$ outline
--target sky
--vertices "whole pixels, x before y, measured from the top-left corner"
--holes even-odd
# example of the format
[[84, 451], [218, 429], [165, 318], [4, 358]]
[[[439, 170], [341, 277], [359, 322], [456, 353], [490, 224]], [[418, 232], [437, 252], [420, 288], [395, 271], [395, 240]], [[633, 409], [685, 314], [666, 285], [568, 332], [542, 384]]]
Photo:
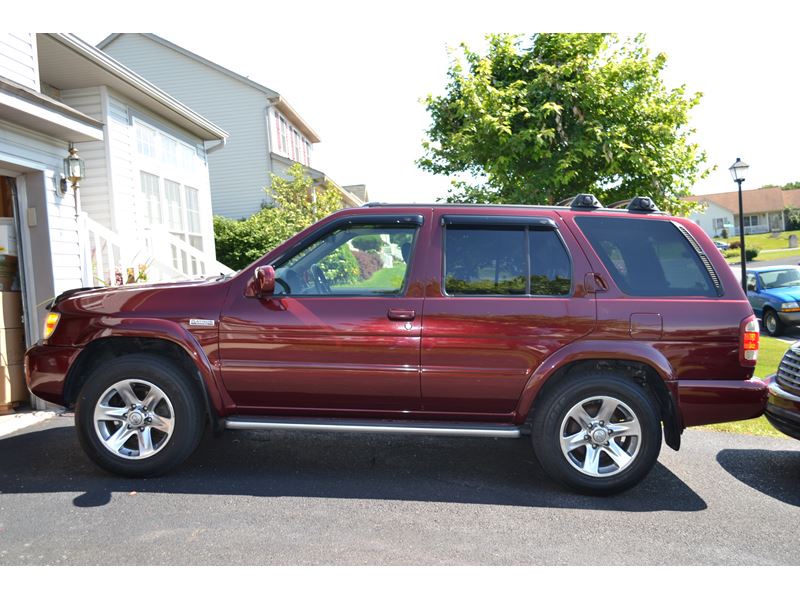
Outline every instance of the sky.
[[[534, 31], [617, 31], [625, 35], [643, 31], [651, 50], [668, 54], [665, 82], [671, 87], [686, 84], [688, 92], [702, 91], [704, 97], [691, 114], [691, 126], [697, 130], [694, 140], [707, 152], [709, 166], [717, 166], [711, 176], [693, 187], [697, 195], [735, 190], [728, 168], [738, 156], [750, 164], [745, 189], [800, 180], [800, 49], [794, 29], [800, 20], [800, 10], [787, 2], [689, 2], [674, 0], [668, 3], [615, 1], [593, 3], [576, 0], [566, 3], [488, 1], [435, 2], [284, 2], [242, 3], [238, 0], [159, 5], [143, 0], [141, 14], [87, 19], [77, 24], [55, 21], [61, 31], [67, 23], [85, 40], [95, 44], [115, 30], [148, 30], [274, 90], [286, 98], [320, 136], [322, 142], [314, 146], [313, 165], [342, 185], [365, 183], [372, 201], [430, 202], [448, 192], [450, 177], [429, 175], [415, 165], [430, 120], [421, 99], [444, 91], [449, 49], [463, 41], [480, 48], [486, 32], [530, 33]], [[42, 20], [30, 15], [35, 31]]]

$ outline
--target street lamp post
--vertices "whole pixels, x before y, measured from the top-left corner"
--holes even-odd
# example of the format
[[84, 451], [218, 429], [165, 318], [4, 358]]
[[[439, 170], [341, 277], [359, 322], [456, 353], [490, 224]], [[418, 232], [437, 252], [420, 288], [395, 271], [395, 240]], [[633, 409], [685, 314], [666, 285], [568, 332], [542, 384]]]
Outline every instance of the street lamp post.
[[734, 181], [738, 184], [739, 223], [740, 235], [741, 267], [741, 284], [745, 294], [747, 293], [746, 280], [746, 255], [743, 214], [742, 184], [745, 180], [744, 173], [750, 167], [738, 157], [735, 163], [729, 169]]

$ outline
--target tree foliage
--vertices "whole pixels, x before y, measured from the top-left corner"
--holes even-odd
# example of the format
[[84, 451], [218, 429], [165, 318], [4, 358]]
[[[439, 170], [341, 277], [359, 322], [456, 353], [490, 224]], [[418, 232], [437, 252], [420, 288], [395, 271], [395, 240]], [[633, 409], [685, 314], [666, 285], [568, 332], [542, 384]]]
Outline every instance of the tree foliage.
[[[214, 226], [217, 260], [236, 270], [243, 268], [294, 235], [336, 210], [342, 208], [342, 196], [335, 188], [315, 186], [301, 164], [295, 164], [289, 170], [290, 180], [271, 173], [271, 187], [266, 189], [275, 200], [274, 206], [267, 206], [246, 219], [234, 220], [219, 216], [214, 216]], [[343, 262], [342, 267], [352, 271], [355, 265]], [[337, 273], [331, 271], [332, 277], [338, 277]]]
[[429, 172], [457, 176], [449, 201], [473, 202], [550, 203], [584, 192], [596, 194], [605, 204], [643, 194], [652, 197], [662, 209], [685, 214], [693, 207], [678, 198], [689, 195], [692, 184], [709, 173], [701, 167], [706, 155], [690, 142], [689, 112], [699, 101], [701, 94], [687, 95], [684, 86], [669, 90], [660, 78], [666, 62], [665, 54], [650, 55], [643, 35], [622, 41], [610, 34], [536, 34], [527, 39], [512, 35], [487, 35], [488, 48], [485, 56], [472, 51], [464, 44], [448, 70], [448, 85], [443, 96], [428, 96], [426, 106], [432, 120], [418, 165]]

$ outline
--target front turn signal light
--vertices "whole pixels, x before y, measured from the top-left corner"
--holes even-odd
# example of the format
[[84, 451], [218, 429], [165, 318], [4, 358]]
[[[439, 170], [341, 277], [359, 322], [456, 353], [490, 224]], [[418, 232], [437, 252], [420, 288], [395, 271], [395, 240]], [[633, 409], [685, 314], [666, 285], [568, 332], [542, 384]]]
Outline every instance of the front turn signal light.
[[43, 339], [46, 340], [51, 337], [60, 319], [60, 314], [55, 312], [49, 312], [46, 318], [44, 323], [43, 334]]

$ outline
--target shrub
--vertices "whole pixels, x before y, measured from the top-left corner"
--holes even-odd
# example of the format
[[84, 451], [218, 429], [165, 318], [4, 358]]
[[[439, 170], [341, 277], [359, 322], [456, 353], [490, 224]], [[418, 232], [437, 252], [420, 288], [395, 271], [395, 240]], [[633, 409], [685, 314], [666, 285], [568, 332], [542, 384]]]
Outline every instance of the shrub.
[[759, 252], [759, 248], [758, 248], [752, 247], [754, 248], [746, 248], [745, 252], [746, 260], [749, 261], [753, 260], [758, 256]]
[[322, 260], [319, 265], [330, 285], [348, 285], [356, 282], [360, 273], [360, 269], [359, 264], [352, 252], [347, 246], [342, 246]]
[[721, 232], [721, 236], [723, 239], [727, 239], [728, 237], [728, 232], [726, 228], [723, 228]]
[[354, 250], [353, 253], [358, 262], [360, 271], [361, 279], [365, 281], [371, 277], [376, 272], [382, 268], [382, 264], [380, 258], [374, 254], [358, 250]]
[[796, 208], [786, 208], [784, 211], [785, 222], [787, 231], [794, 231], [800, 229], [800, 209]]
[[367, 252], [371, 251], [375, 252], [379, 251], [383, 243], [379, 235], [362, 235], [364, 236], [359, 236], [352, 240], [352, 244], [356, 249]]
[[[306, 174], [302, 165], [296, 164], [289, 169], [290, 180], [284, 179], [276, 175], [271, 175], [272, 187], [267, 190], [275, 200], [275, 205], [263, 208], [246, 219], [234, 220], [219, 216], [214, 216], [214, 229], [217, 260], [235, 270], [241, 269], [304, 229], [342, 206], [341, 195], [332, 187], [314, 187], [313, 180]], [[358, 266], [355, 258], [351, 256], [354, 266]]]

